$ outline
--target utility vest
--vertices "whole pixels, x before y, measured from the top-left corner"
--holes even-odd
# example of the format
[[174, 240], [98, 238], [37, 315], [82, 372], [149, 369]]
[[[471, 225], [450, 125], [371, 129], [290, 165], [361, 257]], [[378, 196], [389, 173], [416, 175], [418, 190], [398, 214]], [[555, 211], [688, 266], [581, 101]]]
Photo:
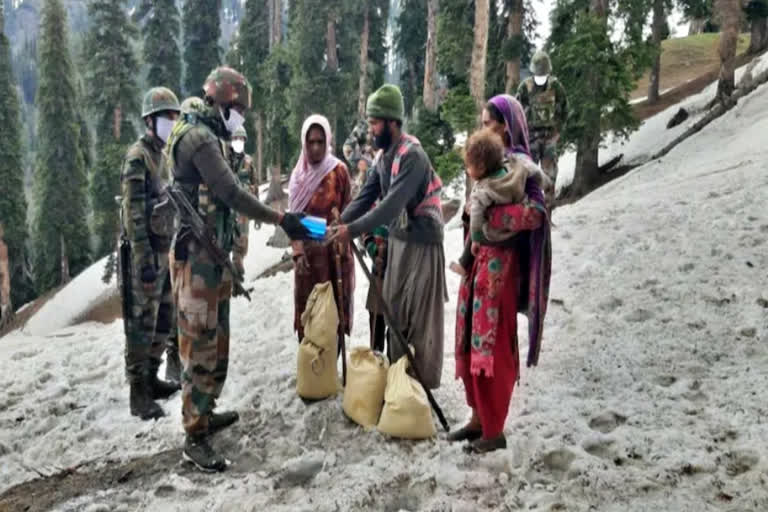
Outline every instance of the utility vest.
[[554, 129], [556, 125], [555, 112], [556, 114], [556, 92], [553, 86], [554, 78], [550, 77], [547, 82], [543, 90], [536, 86], [532, 78], [529, 78], [526, 83], [530, 100], [530, 110], [528, 118], [529, 127], [533, 130], [541, 131]]
[[[442, 205], [440, 196], [442, 191], [442, 181], [433, 168], [430, 168], [429, 182], [422, 198], [417, 206], [411, 211], [406, 207], [399, 219], [399, 227], [402, 229], [407, 229], [408, 223], [408, 217], [416, 217], [421, 216], [431, 218], [441, 225], [443, 224]], [[421, 146], [420, 141], [415, 137], [408, 134], [404, 134], [399, 146], [396, 150], [394, 158], [391, 167], [391, 180], [394, 181], [394, 178], [399, 174], [402, 157], [408, 153], [415, 146]]]
[[[233, 249], [236, 232], [236, 214], [224, 202], [214, 196], [205, 183], [194, 184], [177, 181], [171, 172], [171, 183], [184, 192], [191, 204], [197, 208], [199, 214], [210, 231], [215, 235], [217, 243], [221, 249], [228, 253]], [[185, 135], [195, 127], [200, 126], [212, 132], [209, 127], [204, 124], [196, 113], [192, 112], [183, 115], [175, 125], [166, 144], [165, 157], [170, 169], [176, 169], [175, 153], [177, 145]], [[226, 144], [221, 138], [217, 137], [223, 158], [229, 162]]]
[[[167, 208], [164, 189], [168, 181], [168, 174], [167, 169], [162, 163], [162, 153], [154, 151], [152, 147], [142, 138], [127, 151], [126, 161], [140, 160], [147, 170], [144, 181], [145, 185], [145, 215], [149, 229], [149, 241], [152, 248], [155, 252], [163, 253], [169, 251], [172, 233], [173, 215], [172, 209]], [[127, 205], [123, 203], [123, 211], [127, 211]], [[130, 222], [132, 219], [123, 219], [123, 223]], [[121, 200], [125, 203], [127, 197]], [[124, 232], [126, 228], [124, 224], [123, 228]]]

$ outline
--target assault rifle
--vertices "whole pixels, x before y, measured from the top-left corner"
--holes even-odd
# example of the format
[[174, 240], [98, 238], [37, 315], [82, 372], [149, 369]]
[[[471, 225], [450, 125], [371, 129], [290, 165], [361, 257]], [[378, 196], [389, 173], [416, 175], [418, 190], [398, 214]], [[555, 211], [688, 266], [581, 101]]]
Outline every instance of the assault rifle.
[[243, 277], [235, 268], [228, 254], [216, 243], [215, 236], [205, 224], [199, 213], [192, 205], [184, 193], [173, 185], [167, 185], [166, 194], [175, 207], [181, 218], [182, 225], [189, 227], [193, 235], [209, 254], [217, 264], [228, 269], [233, 277], [233, 296], [244, 296], [249, 302], [251, 299], [249, 291], [243, 287]]

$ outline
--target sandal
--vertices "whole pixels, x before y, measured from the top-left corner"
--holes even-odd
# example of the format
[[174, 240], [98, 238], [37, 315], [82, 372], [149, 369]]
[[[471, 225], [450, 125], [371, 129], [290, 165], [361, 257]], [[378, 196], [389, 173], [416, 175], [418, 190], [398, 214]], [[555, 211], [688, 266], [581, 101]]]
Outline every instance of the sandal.
[[464, 452], [471, 454], [482, 454], [501, 449], [507, 449], [507, 444], [505, 436], [503, 434], [498, 437], [493, 439], [478, 439], [464, 447]]
[[464, 427], [448, 434], [447, 439], [449, 442], [472, 441], [479, 440], [482, 436], [482, 430], [472, 428], [468, 426]]

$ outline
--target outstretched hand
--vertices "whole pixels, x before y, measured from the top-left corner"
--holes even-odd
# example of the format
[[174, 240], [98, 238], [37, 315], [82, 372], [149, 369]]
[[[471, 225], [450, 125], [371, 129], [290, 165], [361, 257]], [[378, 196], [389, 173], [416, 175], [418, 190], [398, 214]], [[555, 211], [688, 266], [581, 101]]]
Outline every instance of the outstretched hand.
[[330, 235], [327, 239], [328, 243], [337, 243], [346, 244], [350, 242], [350, 236], [347, 224], [338, 224], [336, 225], [332, 225], [329, 230]]

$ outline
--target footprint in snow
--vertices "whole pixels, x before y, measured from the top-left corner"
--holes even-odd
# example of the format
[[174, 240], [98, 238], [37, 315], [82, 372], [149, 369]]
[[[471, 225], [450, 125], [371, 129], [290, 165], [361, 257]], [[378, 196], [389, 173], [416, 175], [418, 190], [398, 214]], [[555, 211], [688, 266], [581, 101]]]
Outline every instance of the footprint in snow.
[[615, 455], [615, 451], [613, 448], [615, 441], [611, 439], [600, 438], [602, 439], [590, 439], [583, 442], [582, 445], [583, 449], [589, 454], [602, 459], [613, 459]]
[[625, 315], [624, 319], [629, 322], [636, 323], [640, 323], [645, 322], [653, 318], [654, 314], [650, 311], [643, 309], [638, 309]]
[[751, 450], [739, 450], [725, 454], [726, 462], [726, 473], [730, 476], [737, 476], [747, 472], [757, 465], [760, 456], [755, 452]]
[[665, 375], [655, 377], [654, 381], [659, 385], [666, 388], [672, 386], [677, 380], [676, 376]]
[[604, 434], [607, 434], [613, 431], [628, 420], [626, 416], [610, 411], [592, 418], [589, 423], [589, 427]]

